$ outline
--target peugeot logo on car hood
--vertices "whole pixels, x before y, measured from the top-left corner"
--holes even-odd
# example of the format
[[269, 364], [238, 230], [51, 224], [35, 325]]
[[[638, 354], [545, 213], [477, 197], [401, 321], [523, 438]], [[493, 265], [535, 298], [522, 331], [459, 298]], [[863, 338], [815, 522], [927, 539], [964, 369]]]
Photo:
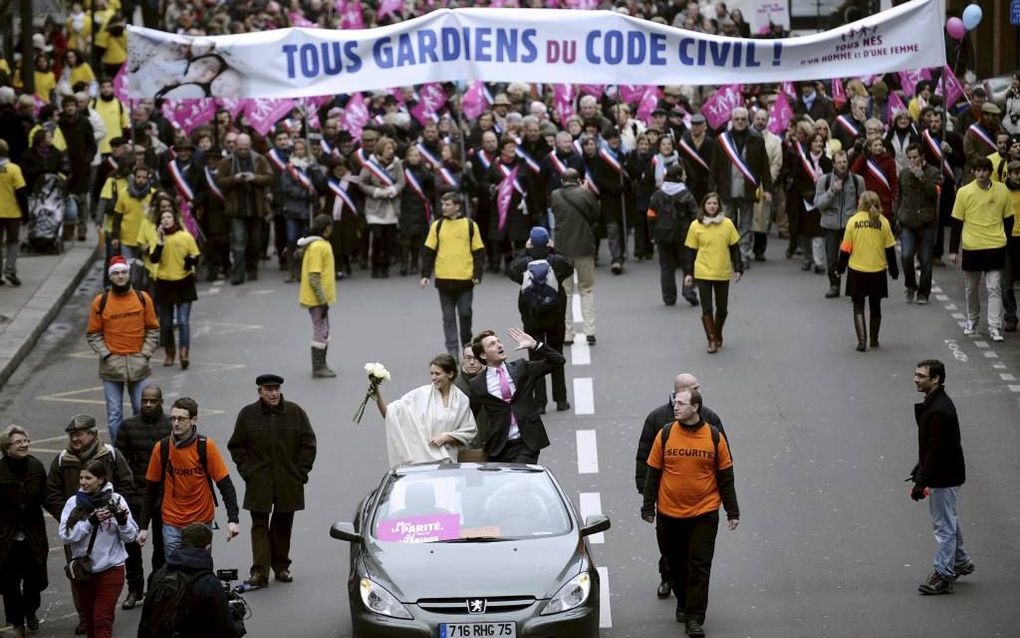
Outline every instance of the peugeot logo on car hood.
[[468, 599], [466, 602], [469, 614], [484, 614], [486, 610], [486, 599], [477, 598], [475, 599]]

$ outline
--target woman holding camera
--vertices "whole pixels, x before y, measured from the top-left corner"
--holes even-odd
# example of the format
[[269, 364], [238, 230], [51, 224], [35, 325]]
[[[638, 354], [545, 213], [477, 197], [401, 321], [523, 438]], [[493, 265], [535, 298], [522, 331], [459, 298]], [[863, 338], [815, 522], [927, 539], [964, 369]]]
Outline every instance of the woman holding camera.
[[123, 497], [113, 491], [112, 485], [108, 480], [106, 467], [101, 461], [93, 460], [85, 464], [80, 473], [80, 490], [66, 502], [61, 516], [58, 533], [62, 541], [71, 548], [72, 561], [67, 566], [68, 575], [72, 580], [72, 587], [84, 617], [88, 638], [111, 638], [116, 604], [125, 583], [126, 543], [134, 541], [137, 535], [138, 528]]
[[26, 627], [30, 632], [40, 629], [37, 614], [41, 602], [40, 593], [48, 587], [47, 570], [48, 544], [42, 506], [45, 497], [47, 474], [46, 469], [40, 461], [29, 454], [29, 441], [27, 433], [23, 428], [11, 424], [0, 435], [0, 451], [3, 457], [0, 461], [0, 581], [7, 623], [22, 635]]

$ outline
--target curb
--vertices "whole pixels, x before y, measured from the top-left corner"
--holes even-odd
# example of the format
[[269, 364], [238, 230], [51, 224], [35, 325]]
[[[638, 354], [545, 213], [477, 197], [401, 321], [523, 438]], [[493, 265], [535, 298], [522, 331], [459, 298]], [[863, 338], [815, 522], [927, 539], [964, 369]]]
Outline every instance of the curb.
[[[34, 327], [0, 371], [0, 387], [1, 389], [27, 356], [63, 306], [80, 284], [96, 259], [99, 249], [97, 244], [82, 264], [76, 268], [64, 288], [59, 295], [40, 316]], [[48, 296], [45, 285], [39, 288], [32, 296], [26, 306], [33, 306], [40, 297]], [[50, 276], [61, 276], [60, 264]], [[18, 321], [19, 317], [15, 316], [12, 325]]]

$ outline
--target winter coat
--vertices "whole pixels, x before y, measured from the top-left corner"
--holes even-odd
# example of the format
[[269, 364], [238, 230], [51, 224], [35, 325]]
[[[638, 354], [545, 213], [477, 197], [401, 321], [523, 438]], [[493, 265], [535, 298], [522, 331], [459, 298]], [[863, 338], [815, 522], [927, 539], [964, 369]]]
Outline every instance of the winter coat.
[[99, 443], [93, 455], [82, 460], [67, 450], [63, 450], [52, 460], [47, 477], [46, 486], [45, 509], [55, 518], [59, 520], [66, 501], [79, 490], [79, 473], [87, 461], [100, 459], [106, 466], [110, 485], [127, 498], [134, 495], [134, 482], [132, 473], [125, 457], [108, 444]]
[[[46, 491], [46, 468], [38, 459], [29, 455], [20, 463], [9, 457], [0, 458], [0, 572], [3, 571], [19, 530], [23, 533], [35, 559], [44, 564], [48, 556], [48, 547], [47, 534], [43, 513]], [[24, 475], [13, 469], [14, 465], [23, 464]]]
[[[854, 160], [851, 170], [854, 173], [863, 177], [866, 190], [875, 191], [879, 196], [882, 207], [882, 214], [888, 219], [893, 220], [893, 203], [896, 199], [898, 190], [898, 180], [896, 160], [892, 154], [886, 153], [876, 156], [870, 153], [863, 153]], [[872, 160], [877, 166], [888, 182], [888, 187], [879, 177], [875, 176], [867, 165], [868, 158]]]
[[234, 430], [227, 446], [239, 473], [246, 485], [243, 507], [252, 512], [291, 512], [304, 509], [304, 486], [307, 482], [316, 456], [316, 438], [306, 413], [299, 405], [282, 399], [277, 406], [271, 407], [259, 400], [242, 408], [237, 417]]
[[[64, 544], [70, 546], [71, 556], [77, 558], [89, 555], [92, 561], [92, 573], [96, 574], [123, 564], [127, 558], [125, 543], [135, 542], [138, 532], [138, 525], [128, 512], [124, 523], [120, 524], [112, 517], [98, 524], [99, 528], [91, 552], [88, 551], [94, 526], [87, 517], [78, 521], [72, 526], [68, 526], [69, 518], [72, 512], [76, 508], [77, 494], [72, 494], [65, 503], [60, 518], [58, 536]], [[108, 481], [99, 491], [112, 494], [112, 504], [119, 509], [126, 509], [126, 503], [121, 495], [115, 493], [112, 486]]]
[[[486, 239], [495, 242], [500, 242], [508, 238], [513, 242], [524, 242], [528, 239], [533, 219], [526, 205], [522, 205], [523, 197], [516, 188], [512, 189], [506, 217], [506, 221], [503, 230], [499, 226], [498, 186], [504, 179], [504, 175], [499, 167], [505, 163], [498, 156], [492, 163], [486, 174], [486, 181], [490, 185], [489, 204], [489, 218], [490, 222]], [[528, 169], [522, 160], [516, 158], [511, 162], [505, 165], [511, 170], [517, 169], [517, 182], [522, 190], [526, 188], [528, 181], [527, 177]]]
[[125, 495], [128, 500], [140, 504], [147, 487], [146, 474], [154, 447], [164, 438], [171, 436], [172, 428], [166, 414], [161, 414], [155, 422], [149, 422], [140, 414], [125, 419], [122, 423], [117, 435], [115, 446], [120, 456], [126, 460], [132, 475], [134, 488]]
[[[682, 245], [688, 233], [689, 226], [697, 217], [699, 210], [699, 206], [692, 192], [683, 184], [676, 182], [664, 182], [662, 190], [657, 191], [653, 195], [649, 204], [649, 220], [653, 239], [658, 243], [671, 244], [678, 247]], [[652, 211], [656, 213], [652, 218]], [[667, 191], [676, 191], [671, 193]]]
[[550, 198], [550, 203], [555, 221], [555, 236], [556, 248], [559, 253], [571, 258], [594, 256], [596, 244], [593, 227], [599, 215], [599, 202], [597, 197], [588, 190], [577, 185], [567, 185], [553, 192]]
[[[367, 224], [396, 225], [401, 215], [401, 194], [405, 186], [402, 161], [398, 158], [394, 158], [388, 165], [382, 167], [393, 182], [392, 187], [393, 191], [392, 196], [387, 192], [388, 186], [367, 167], [362, 170], [358, 177], [358, 184], [365, 197], [364, 213]], [[370, 159], [378, 166], [382, 166], [374, 154]]]
[[39, 147], [32, 147], [22, 154], [22, 160], [19, 164], [23, 174], [29, 193], [34, 193], [42, 184], [39, 179], [49, 174], [67, 174], [69, 167], [66, 154], [51, 146], [45, 153], [41, 152]]
[[[273, 181], [272, 170], [267, 159], [252, 151], [251, 156], [255, 178], [250, 182], [239, 181], [235, 176], [238, 172], [246, 172], [239, 168], [239, 158], [233, 154], [221, 160], [216, 171], [216, 180], [225, 197], [223, 215], [228, 218], [241, 217], [252, 217], [265, 218], [270, 214], [268, 193]], [[251, 197], [250, 204], [246, 209], [241, 206], [242, 197]]]
[[916, 486], [938, 488], [959, 486], [965, 482], [965, 463], [962, 448], [959, 421], [954, 403], [946, 393], [943, 387], [939, 387], [922, 401], [914, 405], [915, 417], [918, 428], [918, 462], [911, 474]]
[[[744, 146], [744, 160], [751, 172], [758, 181], [758, 186], [765, 191], [772, 191], [772, 177], [770, 163], [764, 141], [761, 136], [751, 133], [748, 129]], [[731, 201], [731, 173], [738, 170], [724, 150], [720, 147], [714, 150], [710, 164], [709, 185], [711, 191], [717, 192], [723, 201]], [[753, 200], [756, 188], [755, 184], [744, 178], [744, 198]], [[716, 142], [721, 145], [721, 141]]]
[[941, 177], [939, 170], [929, 165], [924, 165], [922, 177], [918, 178], [908, 168], [899, 173], [897, 197], [893, 207], [898, 219], [902, 225], [906, 217], [917, 218], [913, 211], [926, 210], [931, 210], [931, 221], [928, 227], [935, 228], [938, 222], [938, 214]]
[[318, 213], [318, 205], [319, 193], [326, 189], [326, 181], [322, 172], [316, 164], [312, 163], [302, 171], [311, 184], [311, 190], [304, 185], [292, 174], [290, 170], [295, 170], [291, 164], [288, 165], [288, 170], [282, 173], [280, 190], [283, 200], [281, 209], [285, 218], [309, 221], [311, 212], [312, 216]]
[[844, 177], [842, 189], [835, 192], [831, 190], [831, 183], [835, 178], [834, 173], [826, 173], [819, 178], [815, 185], [814, 203], [820, 214], [820, 228], [831, 230], [840, 230], [845, 229], [848, 221], [857, 211], [857, 205], [861, 195], [865, 192], [865, 180], [858, 175], [851, 173]]
[[97, 144], [94, 137], [94, 132], [87, 116], [79, 114], [73, 120], [61, 115], [58, 121], [58, 129], [63, 138], [70, 165], [70, 174], [68, 180], [68, 191], [77, 194], [84, 193], [88, 191], [91, 162], [97, 151]]
[[434, 204], [436, 192], [436, 176], [422, 164], [417, 167], [405, 165], [404, 171], [412, 174], [424, 193], [425, 201], [405, 178], [405, 187], [401, 193], [400, 214], [399, 225], [402, 237], [415, 238], [420, 242], [424, 242], [424, 237], [435, 209]]
[[30, 141], [22, 118], [10, 105], [2, 105], [0, 109], [0, 138], [8, 142], [9, 148], [9, 156], [12, 161], [20, 165], [20, 158], [27, 149]]

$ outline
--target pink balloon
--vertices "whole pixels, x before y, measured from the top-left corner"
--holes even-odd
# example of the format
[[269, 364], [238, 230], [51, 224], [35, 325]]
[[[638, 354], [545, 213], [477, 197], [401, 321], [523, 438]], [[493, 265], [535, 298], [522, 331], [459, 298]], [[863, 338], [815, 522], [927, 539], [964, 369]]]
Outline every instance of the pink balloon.
[[956, 40], [962, 40], [966, 33], [966, 29], [962, 19], [955, 17], [950, 17], [946, 23], [946, 30], [950, 37]]

